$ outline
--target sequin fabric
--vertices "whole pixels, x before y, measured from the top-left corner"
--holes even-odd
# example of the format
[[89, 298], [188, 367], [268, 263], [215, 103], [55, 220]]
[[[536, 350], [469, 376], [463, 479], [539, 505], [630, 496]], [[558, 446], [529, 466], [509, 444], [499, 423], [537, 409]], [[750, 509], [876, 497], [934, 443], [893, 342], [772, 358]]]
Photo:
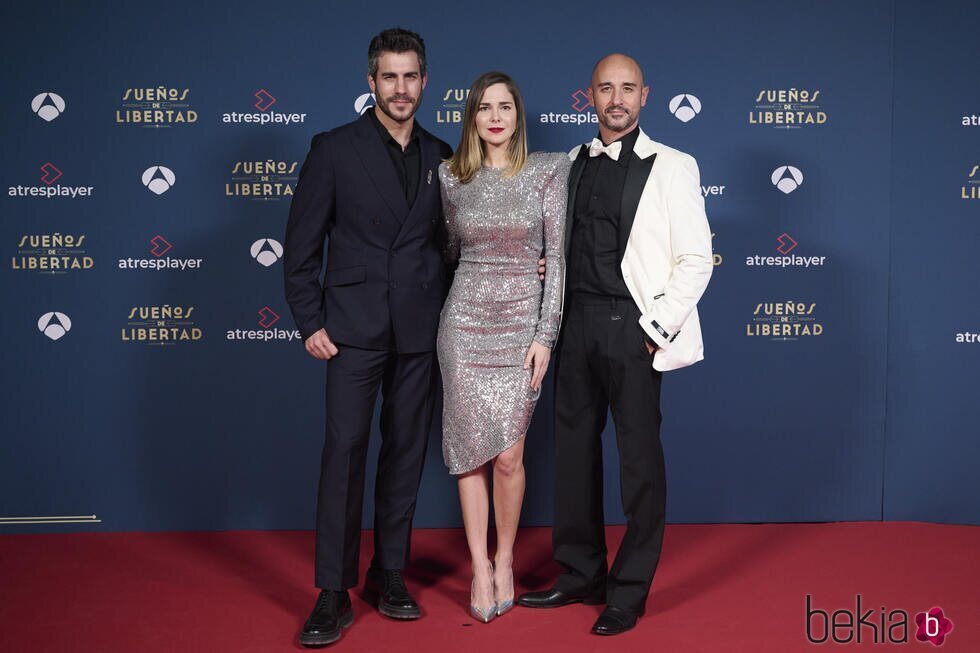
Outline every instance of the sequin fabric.
[[[510, 178], [501, 170], [484, 166], [468, 184], [460, 184], [443, 163], [438, 170], [448, 237], [447, 254], [451, 264], [458, 261], [455, 277], [441, 315], [437, 346], [444, 390], [442, 430], [444, 459], [452, 474], [460, 474], [479, 467], [516, 443], [527, 431], [538, 394], [530, 389], [531, 371], [522, 368], [531, 341], [538, 341], [551, 349], [557, 336], [561, 311], [564, 276], [563, 243], [570, 161], [564, 153], [531, 153], [524, 170]], [[538, 279], [537, 262], [543, 253], [547, 262], [544, 284]]]

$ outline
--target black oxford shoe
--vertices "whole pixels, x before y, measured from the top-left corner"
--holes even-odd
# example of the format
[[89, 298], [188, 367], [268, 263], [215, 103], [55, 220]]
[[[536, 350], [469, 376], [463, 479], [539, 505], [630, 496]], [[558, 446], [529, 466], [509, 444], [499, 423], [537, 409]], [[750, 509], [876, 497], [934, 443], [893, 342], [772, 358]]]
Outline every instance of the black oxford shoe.
[[381, 614], [394, 619], [405, 620], [411, 620], [418, 619], [421, 615], [420, 608], [409, 593], [400, 570], [388, 570], [372, 567], [367, 570], [363, 594], [363, 599], [376, 606]]
[[299, 636], [300, 643], [305, 647], [314, 648], [326, 646], [340, 639], [343, 628], [349, 627], [353, 622], [353, 614], [350, 600], [346, 591], [321, 590], [315, 605]]
[[637, 615], [629, 611], [619, 608], [608, 606], [598, 618], [591, 630], [592, 634], [603, 635], [618, 635], [631, 629], [636, 625]]
[[588, 605], [597, 605], [605, 602], [605, 587], [603, 586], [589, 592], [583, 592], [567, 593], [554, 588], [522, 594], [518, 599], [518, 603], [523, 606], [533, 608], [555, 608], [577, 603], [584, 603]]

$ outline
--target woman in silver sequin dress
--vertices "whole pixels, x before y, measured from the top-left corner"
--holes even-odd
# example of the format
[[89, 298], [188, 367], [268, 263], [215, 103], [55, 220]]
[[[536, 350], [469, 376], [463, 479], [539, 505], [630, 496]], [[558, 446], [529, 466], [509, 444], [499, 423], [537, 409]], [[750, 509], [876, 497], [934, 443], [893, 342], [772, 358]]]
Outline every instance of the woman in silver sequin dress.
[[[443, 453], [451, 473], [457, 475], [463, 519], [473, 564], [474, 579], [471, 589], [471, 614], [485, 622], [507, 611], [513, 604], [513, 548], [524, 492], [523, 443], [559, 327], [564, 277], [563, 242], [569, 160], [564, 153], [527, 153], [524, 104], [515, 83], [503, 73], [486, 73], [472, 85], [466, 106], [461, 142], [453, 158], [440, 166], [439, 173], [448, 237], [448, 256], [458, 263], [454, 281], [441, 316], [437, 347], [444, 388]], [[489, 503], [488, 462], [492, 465], [497, 541], [494, 565], [488, 561], [487, 542]], [[546, 262], [544, 284], [539, 280], [537, 262], [543, 252]]]

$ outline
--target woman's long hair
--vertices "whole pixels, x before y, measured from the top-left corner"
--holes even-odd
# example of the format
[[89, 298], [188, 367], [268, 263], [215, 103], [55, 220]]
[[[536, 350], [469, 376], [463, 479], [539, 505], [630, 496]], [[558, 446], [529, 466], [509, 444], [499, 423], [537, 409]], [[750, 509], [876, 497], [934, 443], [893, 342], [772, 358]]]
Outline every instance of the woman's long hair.
[[483, 145], [476, 126], [476, 115], [485, 91], [494, 84], [504, 84], [513, 97], [517, 116], [517, 123], [508, 147], [510, 165], [505, 172], [505, 176], [513, 176], [520, 172], [526, 164], [528, 153], [526, 119], [523, 99], [517, 86], [511, 77], [501, 72], [489, 72], [482, 75], [473, 82], [467, 99], [463, 121], [463, 129], [459, 146], [448, 162], [449, 171], [462, 183], [469, 183], [483, 165], [484, 157]]

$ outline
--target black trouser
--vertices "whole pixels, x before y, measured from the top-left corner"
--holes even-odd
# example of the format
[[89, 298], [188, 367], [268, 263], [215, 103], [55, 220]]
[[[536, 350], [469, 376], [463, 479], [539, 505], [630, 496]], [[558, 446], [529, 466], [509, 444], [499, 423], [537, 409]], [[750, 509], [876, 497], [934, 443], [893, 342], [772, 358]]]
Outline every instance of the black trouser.
[[326, 388], [326, 436], [323, 450], [317, 507], [315, 581], [317, 587], [335, 590], [346, 589], [357, 585], [366, 459], [373, 411], [379, 388], [383, 397], [380, 426], [382, 437], [375, 485], [374, 557], [372, 564], [385, 569], [403, 569], [408, 559], [412, 523], [432, 416], [436, 368], [434, 352], [411, 354], [359, 349], [339, 344], [340, 353], [328, 362]]
[[[658, 562], [664, 533], [666, 490], [663, 452], [660, 439], [660, 399], [661, 373], [652, 368], [652, 358], [644, 344], [644, 333], [637, 321], [641, 313], [632, 301], [592, 295], [573, 294], [569, 300], [556, 357], [556, 504], [553, 540], [555, 559], [564, 569], [555, 586], [561, 591], [577, 592], [606, 583], [606, 604], [642, 613]], [[611, 570], [607, 574], [602, 491], [603, 475], [601, 434], [611, 407], [619, 450], [621, 497], [628, 526]]]

